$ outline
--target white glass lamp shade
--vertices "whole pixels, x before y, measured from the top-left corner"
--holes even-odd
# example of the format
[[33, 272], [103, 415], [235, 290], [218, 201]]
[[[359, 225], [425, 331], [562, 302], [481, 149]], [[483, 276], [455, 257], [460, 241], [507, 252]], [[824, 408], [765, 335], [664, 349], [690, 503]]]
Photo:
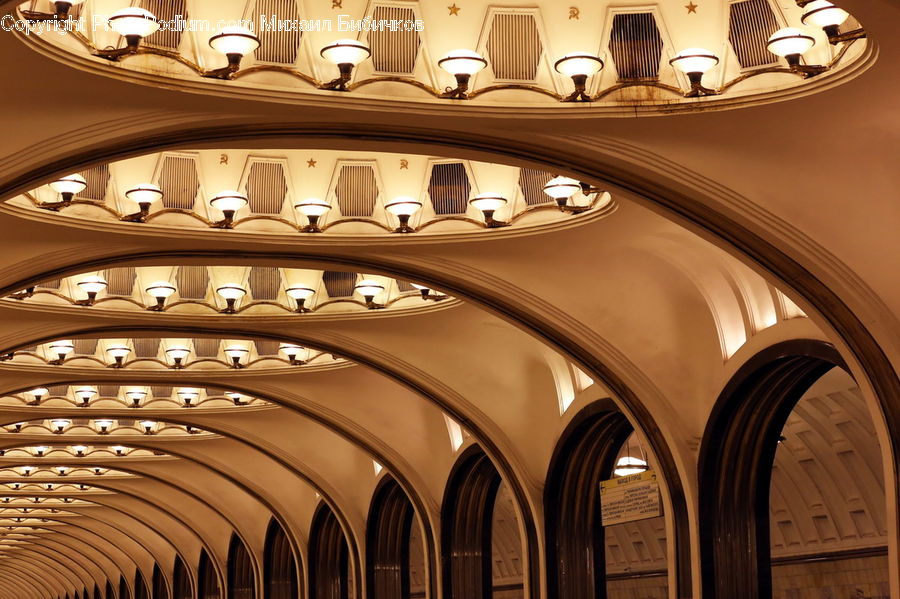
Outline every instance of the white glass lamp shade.
[[295, 203], [294, 208], [305, 216], [310, 217], [319, 217], [325, 214], [331, 209], [331, 205], [322, 200], [316, 199], [308, 199]]
[[87, 293], [92, 294], [96, 294], [105, 289], [108, 284], [106, 280], [99, 276], [94, 275], [86, 277], [77, 283], [77, 286]]
[[231, 359], [239, 361], [243, 359], [249, 355], [250, 351], [248, 348], [240, 346], [230, 346], [224, 350], [225, 355]]
[[240, 405], [245, 403], [244, 399], [250, 399], [240, 393], [232, 391], [227, 391], [223, 394], [233, 401], [236, 405]]
[[37, 446], [33, 448], [32, 454], [38, 457], [42, 457], [51, 449], [47, 446]]
[[128, 448], [124, 446], [118, 445], [110, 447], [116, 454], [120, 456], [126, 454], [128, 450]]
[[636, 457], [628, 456], [624, 456], [617, 461], [615, 466], [614, 473], [617, 476], [628, 476], [645, 472], [648, 468], [647, 462], [644, 460]]
[[477, 53], [473, 51], [462, 49], [458, 49], [450, 52], [444, 57], [438, 61], [438, 65], [447, 72], [453, 75], [474, 75], [487, 67], [487, 60]]
[[114, 421], [109, 419], [100, 419], [94, 421], [94, 425], [97, 431], [102, 433], [109, 432], [114, 425]]
[[140, 390], [130, 390], [125, 393], [126, 399], [136, 405], [138, 405], [147, 397], [147, 392]]
[[147, 10], [137, 7], [127, 7], [117, 11], [108, 19], [109, 25], [112, 29], [124, 37], [132, 36], [142, 38], [144, 38], [158, 31], [160, 27], [156, 16]]
[[672, 66], [685, 73], [698, 73], [703, 74], [715, 67], [719, 62], [718, 57], [710, 51], [699, 48], [689, 48], [679, 51], [674, 58], [669, 61]]
[[306, 287], [297, 286], [286, 289], [286, 294], [291, 298], [295, 300], [307, 300], [317, 293], [314, 289]]
[[309, 356], [310, 350], [301, 346], [294, 344], [282, 343], [279, 348], [279, 351], [283, 353], [291, 360], [298, 360], [305, 361]]
[[125, 192], [125, 197], [130, 200], [138, 204], [149, 204], [162, 199], [164, 194], [160, 188], [155, 185], [147, 183], [141, 183]]
[[155, 431], [157, 427], [158, 423], [155, 421], [148, 420], [144, 420], [139, 423], [142, 430], [146, 433], [150, 433]]
[[80, 400], [84, 402], [88, 401], [93, 398], [97, 394], [96, 390], [90, 387], [81, 387], [76, 389], [74, 393], [76, 397]]
[[34, 389], [29, 392], [35, 400], [40, 400], [50, 392], [47, 388], [39, 387]]
[[581, 186], [578, 181], [568, 177], [561, 176], [557, 176], [546, 183], [543, 188], [543, 192], [555, 200], [567, 200], [581, 190]]
[[55, 419], [50, 422], [53, 432], [61, 432], [65, 430], [71, 423], [71, 421], [67, 419]]
[[65, 356], [73, 352], [75, 348], [73, 341], [59, 341], [49, 344], [49, 350], [58, 356]]
[[384, 291], [385, 287], [376, 281], [372, 280], [364, 280], [355, 286], [355, 290], [365, 297], [368, 298], [373, 298]]
[[823, 28], [828, 27], [835, 27], [844, 23], [849, 16], [848, 12], [839, 8], [832, 3], [826, 0], [815, 0], [805, 6], [801, 21], [805, 25], [811, 25]]
[[174, 294], [177, 290], [172, 284], [166, 281], [159, 281], [152, 283], [146, 288], [146, 292], [154, 298], [160, 298], [164, 299], [169, 297]]
[[80, 174], [72, 174], [52, 181], [49, 185], [54, 191], [60, 194], [69, 194], [76, 195], [88, 187], [86, 181]]
[[428, 287], [420, 284], [415, 283], [411, 283], [411, 286], [420, 291], [428, 291], [432, 290]]
[[408, 197], [399, 197], [385, 205], [385, 209], [390, 213], [396, 216], [411, 216], [417, 212], [422, 208], [423, 204], [415, 199]]
[[21, 473], [25, 476], [29, 476], [36, 470], [36, 466], [22, 466], [20, 470]]
[[71, 448], [74, 454], [78, 456], [83, 456], [86, 452], [88, 449], [88, 447], [84, 445], [73, 445]]
[[248, 200], [245, 195], [233, 190], [219, 192], [215, 197], [210, 200], [210, 205], [224, 213], [233, 213], [239, 210], [248, 204]]
[[815, 43], [815, 39], [798, 28], [793, 28], [789, 27], [781, 29], [773, 34], [769, 39], [767, 43], [767, 48], [774, 54], [783, 57], [803, 54], [813, 47]]
[[124, 359], [131, 353], [131, 349], [129, 347], [122, 345], [118, 345], [110, 347], [105, 351], [113, 358], [116, 359]]
[[245, 56], [256, 50], [260, 44], [259, 38], [251, 31], [245, 27], [235, 26], [230, 26], [224, 28], [217, 34], [210, 38], [209, 45], [218, 52], [225, 55], [230, 55]]
[[228, 283], [217, 288], [216, 291], [218, 295], [227, 300], [238, 300], [247, 294], [246, 289], [235, 283]]
[[170, 358], [174, 360], [183, 360], [187, 358], [190, 353], [189, 349], [185, 347], [172, 347], [167, 349], [165, 353]]
[[580, 76], [589, 77], [594, 75], [604, 68], [604, 63], [599, 57], [586, 53], [572, 53], [564, 56], [555, 62], [554, 68], [558, 72], [569, 77], [575, 77]]
[[507, 200], [498, 194], [492, 193], [485, 193], [477, 196], [469, 201], [470, 204], [477, 209], [483, 212], [493, 212], [502, 208], [507, 205]]
[[56, 473], [60, 476], [65, 476], [70, 470], [71, 469], [67, 466], [57, 466], [55, 469]]
[[195, 405], [200, 396], [199, 390], [194, 388], [182, 388], [177, 391], [177, 394], [180, 400], [186, 405]]
[[359, 41], [351, 39], [339, 39], [327, 45], [321, 49], [320, 53], [323, 58], [336, 65], [347, 64], [356, 66], [371, 56], [371, 50], [363, 43]]

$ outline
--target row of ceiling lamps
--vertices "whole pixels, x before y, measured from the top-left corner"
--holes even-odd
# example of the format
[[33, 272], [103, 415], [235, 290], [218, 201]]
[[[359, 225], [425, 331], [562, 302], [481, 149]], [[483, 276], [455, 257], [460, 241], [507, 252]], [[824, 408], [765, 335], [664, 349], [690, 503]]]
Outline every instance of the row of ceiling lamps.
[[[291, 365], [300, 366], [305, 365], [312, 356], [312, 350], [298, 345], [287, 343], [281, 343], [279, 349], [287, 358]], [[71, 340], [61, 340], [49, 344], [47, 349], [58, 357], [48, 363], [52, 365], [62, 365], [68, 356], [74, 352], [75, 346]], [[231, 361], [231, 367], [237, 369], [244, 368], [250, 353], [250, 349], [242, 345], [232, 345], [224, 349], [224, 353]], [[165, 350], [166, 356], [172, 360], [169, 368], [176, 369], [184, 368], [186, 359], [190, 354], [191, 350], [184, 346], [173, 346]], [[105, 351], [114, 361], [108, 365], [112, 368], [122, 368], [126, 357], [130, 356], [131, 348], [125, 345], [114, 345]], [[85, 398], [78, 396], [84, 401], [83, 406], [87, 406], [92, 397]]]
[[[59, 418], [50, 420], [50, 429], [53, 434], [61, 435], [72, 425], [72, 421], [68, 419]], [[112, 419], [95, 419], [93, 422], [98, 433], [104, 435], [109, 434], [117, 422]], [[152, 420], [142, 420], [138, 422], [141, 429], [144, 434], [152, 434], [158, 431], [160, 423]], [[23, 426], [27, 423], [21, 422], [12, 425], [8, 432], [11, 433], [21, 433]], [[195, 427], [187, 426], [188, 432], [193, 433], [200, 432]], [[35, 457], [44, 457], [45, 450], [39, 455]], [[46, 446], [40, 446], [35, 449], [41, 449]]]
[[[552, 179], [543, 187], [543, 191], [556, 202], [560, 210], [576, 213], [583, 211], [584, 207], [568, 205], [568, 200], [580, 191], [589, 193], [595, 190], [573, 179], [559, 176]], [[211, 223], [210, 227], [227, 229], [232, 228], [235, 214], [250, 203], [248, 197], [241, 192], [230, 190], [220, 192], [209, 200], [209, 205], [223, 213], [223, 220]], [[126, 191], [124, 196], [138, 205], [139, 211], [121, 218], [127, 222], [145, 222], [152, 204], [163, 199], [164, 193], [158, 186], [144, 182]], [[51, 181], [49, 187], [59, 195], [59, 201], [39, 204], [40, 208], [57, 211], [70, 205], [76, 196], [87, 188], [87, 182], [81, 174], [73, 174]], [[401, 196], [385, 204], [385, 210], [397, 217], [399, 224], [394, 233], [411, 233], [416, 231], [410, 224], [410, 220], [423, 206], [422, 202], [410, 197]], [[482, 193], [468, 201], [471, 205], [483, 213], [487, 228], [506, 227], [508, 223], [494, 219], [495, 212], [508, 205], [508, 200], [499, 193]], [[308, 224], [299, 230], [309, 233], [321, 233], [319, 221], [332, 207], [329, 203], [317, 198], [295, 201], [294, 208], [307, 218]]]
[[[176, 389], [176, 394], [182, 402], [184, 407], [195, 407], [200, 399], [201, 390], [196, 388], [184, 387]], [[97, 397], [98, 391], [94, 388], [87, 385], [74, 389], [74, 395], [81, 402], [80, 407], [89, 407], [91, 401]], [[125, 390], [125, 397], [130, 403], [130, 407], [137, 408], [141, 406], [148, 394], [147, 390], [139, 389]], [[43, 387], [38, 387], [27, 392], [33, 399], [28, 405], [39, 406], [41, 402], [48, 394], [49, 390]], [[232, 400], [237, 406], [247, 405], [245, 396], [236, 392], [226, 391], [225, 396]], [[283, 344], [281, 349], [295, 361], [299, 354], [294, 351], [302, 348], [293, 345]], [[178, 358], [183, 359], [181, 353]]]
[[[96, 55], [113, 61], [137, 53], [143, 39], [157, 32], [160, 26], [154, 14], [140, 7], [128, 7], [115, 12], [108, 20], [109, 26], [126, 40], [125, 48], [96, 50]], [[203, 77], [230, 79], [239, 71], [242, 58], [260, 47], [260, 40], [250, 29], [234, 26], [225, 28], [210, 38], [209, 45], [227, 58], [228, 66], [201, 73]], [[321, 56], [338, 67], [339, 78], [317, 86], [322, 89], [347, 92], [354, 68], [371, 56], [371, 49], [359, 40], [341, 39], [327, 45], [320, 50]], [[808, 76], [823, 72], [828, 68], [820, 65], [800, 65], [800, 57], [815, 44], [815, 39], [799, 29], [788, 27], [775, 32], [768, 40], [767, 47], [773, 54], [785, 58], [792, 71]], [[437, 65], [456, 78], [457, 87], [439, 94], [442, 98], [461, 99], [469, 98], [469, 85], [471, 77], [485, 68], [489, 62], [477, 53], [469, 50], [454, 50], [438, 61]], [[561, 100], [572, 102], [593, 100], [586, 92], [587, 80], [603, 68], [604, 62], [597, 56], [587, 53], [572, 53], [555, 62], [555, 70], [573, 80], [575, 91]], [[684, 94], [688, 97], [720, 93], [701, 85], [702, 75], [719, 63], [719, 58], [712, 52], [696, 48], [689, 48], [678, 53], [669, 63], [688, 76], [692, 88]], [[863, 37], [863, 31], [841, 36], [839, 28], [850, 15], [826, 0], [815, 0], [805, 5], [801, 22], [823, 28], [832, 43]], [[65, 18], [72, 4], [79, 4], [84, 0], [56, 1], [56, 15], [40, 15], [30, 12], [31, 18]], [[165, 51], [149, 50], [165, 55]]]
[[[386, 287], [377, 281], [366, 279], [355, 285], [354, 290], [363, 297], [366, 307], [370, 309], [384, 309], [384, 304], [374, 301], [386, 291]], [[177, 288], [169, 281], [155, 281], [145, 288], [146, 293], [155, 299], [156, 303], [146, 307], [150, 311], [165, 311], [166, 299], [177, 292]], [[96, 303], [98, 294], [108, 287], [108, 283], [103, 277], [96, 275], [89, 275], [75, 284], [86, 293], [87, 298], [76, 302], [77, 305], [90, 306]], [[236, 314], [237, 304], [247, 293], [247, 289], [236, 283], [227, 283], [215, 289], [216, 293], [226, 301], [226, 305], [220, 312], [226, 314]], [[316, 294], [316, 289], [302, 286], [292, 286], [285, 290], [286, 295], [296, 302], [295, 313], [305, 313], [311, 311], [306, 306], [306, 302]], [[428, 287], [420, 284], [412, 283], [410, 284], [420, 292], [422, 299], [436, 301], [447, 299], [445, 295], [435, 293]], [[30, 287], [23, 291], [12, 295], [13, 299], [26, 299], [34, 294], [34, 287]]]

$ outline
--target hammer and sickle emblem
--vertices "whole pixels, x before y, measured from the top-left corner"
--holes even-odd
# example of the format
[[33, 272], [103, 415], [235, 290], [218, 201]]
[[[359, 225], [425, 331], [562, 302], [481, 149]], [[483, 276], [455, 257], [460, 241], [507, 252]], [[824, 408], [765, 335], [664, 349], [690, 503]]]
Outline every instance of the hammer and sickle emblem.
[[409, 167], [409, 161], [406, 159], [401, 159], [400, 162], [400, 168], [403, 169], [408, 169]]
[[577, 7], [573, 6], [569, 8], [569, 18], [570, 20], [575, 19], [580, 19], [580, 9]]
[[342, 5], [342, 1], [344, 0], [332, 0], [332, 9], [338, 9], [343, 8]]
[[229, 158], [227, 154], [223, 153], [221, 154], [220, 155], [220, 160], [219, 164], [222, 165], [226, 165], [228, 164]]

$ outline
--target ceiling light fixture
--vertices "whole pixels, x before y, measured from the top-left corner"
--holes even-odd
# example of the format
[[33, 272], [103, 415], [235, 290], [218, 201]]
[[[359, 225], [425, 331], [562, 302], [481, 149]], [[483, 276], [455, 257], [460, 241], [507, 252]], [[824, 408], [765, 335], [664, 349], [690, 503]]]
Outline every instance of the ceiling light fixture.
[[142, 420], [139, 424], [143, 431], [144, 435], [152, 435], [156, 430], [157, 426], [157, 422], [149, 420]]
[[288, 358], [291, 365], [296, 365], [298, 366], [306, 364], [309, 358], [310, 350], [299, 345], [287, 343], [281, 343], [279, 347], [279, 351], [285, 354]]
[[29, 392], [33, 398], [33, 401], [29, 402], [29, 405], [35, 406], [40, 405], [41, 401], [49, 392], [48, 388], [40, 387], [33, 389]]
[[106, 435], [110, 433], [111, 430], [115, 423], [113, 420], [107, 419], [97, 419], [99, 420], [94, 420], [94, 424], [98, 433], [102, 435]]
[[482, 212], [484, 216], [485, 224], [488, 228], [495, 228], [509, 226], [509, 223], [493, 219], [496, 211], [506, 206], [508, 202], [507, 199], [495, 193], [483, 193], [470, 200], [469, 203], [474, 207]]
[[49, 451], [49, 447], [45, 446], [35, 446], [32, 451], [33, 455], [40, 458], [44, 457], [47, 451]]
[[787, 27], [776, 31], [769, 39], [766, 45], [767, 49], [774, 54], [784, 58], [788, 63], [790, 70], [802, 74], [807, 78], [826, 71], [827, 67], [816, 65], [807, 65], [801, 64], [801, 56], [815, 45], [815, 38], [797, 28]]
[[122, 368], [124, 365], [124, 359], [131, 353], [131, 349], [124, 345], [116, 345], [108, 348], [106, 351], [114, 360], [113, 364], [108, 365], [112, 368]]
[[340, 39], [323, 47], [319, 53], [322, 57], [338, 67], [340, 75], [335, 79], [322, 85], [321, 89], [340, 91], [348, 91], [347, 85], [351, 80], [353, 69], [371, 56], [371, 50], [364, 43], [351, 39]]
[[127, 454], [128, 448], [124, 446], [118, 445], [110, 447], [115, 453], [117, 457], [121, 457]]
[[377, 309], [384, 308], [385, 306], [374, 301], [376, 297], [385, 291], [385, 287], [376, 281], [368, 279], [361, 281], [353, 288], [364, 297], [366, 307], [370, 309]]
[[394, 230], [395, 233], [411, 233], [416, 231], [409, 224], [410, 218], [423, 207], [423, 203], [409, 197], [399, 197], [385, 205], [386, 211], [396, 216], [399, 221], [399, 227]]
[[419, 291], [423, 300], [440, 301], [448, 299], [448, 296], [444, 294], [433, 293], [432, 289], [426, 286], [419, 284], [415, 283], [411, 283], [412, 286]]
[[79, 174], [73, 174], [67, 176], [61, 177], [49, 183], [49, 187], [59, 195], [60, 200], [56, 202], [50, 202], [38, 204], [38, 207], [49, 210], [57, 211], [70, 205], [77, 194], [83, 191], [87, 188], [87, 183], [84, 177]]
[[125, 396], [131, 403], [131, 408], [139, 408], [141, 404], [148, 394], [145, 390], [135, 389], [133, 390], [129, 390], [125, 392]]
[[148, 10], [138, 7], [127, 7], [117, 11], [109, 17], [108, 22], [109, 27], [122, 36], [126, 41], [126, 46], [121, 48], [103, 49], [97, 51], [95, 56], [116, 62], [124, 56], [136, 54], [143, 39], [157, 32], [160, 28], [157, 18]]
[[226, 307], [220, 313], [231, 314], [236, 313], [236, 302], [245, 296], [247, 292], [246, 289], [235, 283], [228, 283], [216, 289], [217, 294], [226, 300]]
[[214, 228], [229, 229], [233, 228], [234, 216], [236, 212], [248, 204], [248, 198], [243, 194], [237, 191], [233, 191], [229, 190], [220, 192], [213, 198], [209, 202], [212, 207], [222, 212], [223, 216], [222, 220], [212, 223], [210, 226]]
[[47, 363], [49, 364], [54, 365], [61, 365], [65, 360], [68, 355], [74, 351], [75, 347], [73, 342], [68, 340], [54, 342], [49, 345], [49, 351], [53, 353], [57, 356], [57, 360], [53, 360]]
[[642, 473], [648, 470], [648, 465], [646, 461], [640, 458], [629, 456], [624, 456], [617, 461], [614, 471], [615, 475], [620, 477], [629, 476]]
[[236, 369], [239, 369], [244, 367], [242, 360], [248, 357], [251, 351], [248, 348], [241, 346], [229, 346], [224, 351], [225, 355], [232, 360], [231, 366]]
[[182, 388], [177, 391], [178, 398], [180, 398], [185, 408], [189, 408], [194, 407], [199, 399], [200, 395], [199, 389], [191, 388]]
[[295, 312], [299, 313], [303, 313], [311, 311], [305, 305], [306, 301], [310, 299], [316, 293], [314, 289], [300, 286], [286, 288], [286, 295], [295, 300], [296, 304]]
[[74, 453], [76, 457], [80, 458], [84, 457], [86, 453], [89, 448], [84, 445], [73, 445], [71, 448]]
[[86, 277], [78, 282], [77, 286], [87, 294], [87, 299], [76, 301], [76, 305], [92, 306], [96, 302], [97, 294], [107, 288], [108, 284], [106, 280], [102, 277], [97, 275], [92, 275]]
[[91, 387], [79, 387], [74, 391], [74, 395], [81, 401], [80, 407], [89, 407], [90, 402], [96, 394], [96, 390]]
[[293, 207], [308, 219], [308, 224], [300, 230], [301, 232], [312, 233], [321, 233], [322, 231], [319, 225], [319, 219], [331, 209], [331, 205], [323, 200], [312, 198], [295, 203]]
[[222, 28], [221, 32], [211, 37], [209, 41], [210, 48], [226, 56], [229, 64], [225, 67], [205, 72], [204, 77], [224, 79], [231, 79], [239, 71], [243, 57], [255, 51], [260, 45], [260, 40], [251, 30], [240, 26], [231, 26]]
[[[848, 12], [836, 6], [827, 0], [814, 0], [804, 6], [804, 11], [801, 17], [801, 22], [805, 25], [810, 25], [822, 28], [832, 44], [860, 37], [857, 33], [863, 30], [855, 30], [842, 35], [839, 28], [850, 16]], [[856, 37], [846, 37], [852, 34]]]
[[244, 401], [245, 396], [240, 393], [232, 391], [227, 391], [223, 394], [229, 398], [233, 401], [234, 405], [238, 406], [247, 405], [248, 402]]
[[36, 467], [34, 466], [22, 466], [20, 469], [21, 474], [25, 477], [29, 476], [36, 471]]
[[172, 359], [171, 369], [182, 369], [184, 366], [184, 361], [190, 353], [190, 351], [187, 347], [179, 346], [169, 347], [165, 352], [166, 356]]
[[438, 61], [438, 66], [455, 77], [457, 85], [456, 89], [448, 87], [440, 97], [452, 99], [468, 99], [471, 77], [487, 67], [488, 61], [474, 51], [460, 49], [451, 51], [444, 57]]
[[67, 419], [54, 419], [50, 421], [52, 429], [53, 434], [60, 434], [64, 433], [67, 428], [71, 423], [71, 421]]
[[668, 63], [687, 75], [691, 86], [690, 90], [685, 93], [685, 97], [697, 97], [711, 95], [718, 95], [718, 91], [702, 86], [702, 76], [719, 63], [719, 58], [710, 51], [699, 48], [689, 48], [680, 51]]
[[72, 7], [76, 5], [82, 4], [85, 0], [56, 0], [52, 2], [54, 9], [54, 13], [46, 13], [38, 11], [24, 10], [22, 14], [24, 18], [30, 21], [65, 20], [69, 17], [69, 13]]
[[175, 286], [166, 281], [157, 281], [150, 284], [145, 290], [146, 292], [156, 300], [156, 304], [148, 307], [147, 310], [154, 311], [163, 311], [165, 308], [165, 303], [167, 298], [174, 294], [177, 290]]
[[150, 207], [155, 202], [161, 200], [164, 196], [163, 192], [158, 186], [147, 183], [141, 183], [125, 192], [125, 197], [138, 205], [140, 211], [124, 216], [121, 220], [127, 222], [137, 222], [141, 223], [146, 222]]
[[599, 57], [586, 53], [572, 53], [564, 56], [555, 62], [554, 68], [557, 72], [571, 78], [575, 86], [574, 92], [562, 100], [565, 102], [589, 102], [593, 100], [586, 92], [588, 79], [603, 69], [604, 63]]
[[564, 210], [577, 207], [568, 207], [568, 200], [583, 189], [581, 183], [574, 179], [563, 176], [556, 176], [548, 181], [542, 188], [543, 192], [555, 200], [560, 210]]

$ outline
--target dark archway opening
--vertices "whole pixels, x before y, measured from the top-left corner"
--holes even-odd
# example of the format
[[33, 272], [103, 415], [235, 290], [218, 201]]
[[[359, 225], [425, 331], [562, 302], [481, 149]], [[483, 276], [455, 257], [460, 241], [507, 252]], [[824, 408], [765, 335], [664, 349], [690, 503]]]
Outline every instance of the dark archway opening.
[[773, 468], [780, 441], [788, 419], [805, 393], [824, 375], [836, 367], [846, 368], [834, 346], [817, 340], [794, 340], [777, 344], [762, 351], [747, 361], [726, 386], [718, 398], [704, 436], [699, 465], [700, 513], [704, 523], [700, 528], [704, 597], [712, 599], [769, 599], [773, 597], [770, 502]]
[[174, 561], [173, 576], [173, 595], [174, 599], [193, 599], [193, 595], [191, 581], [187, 566], [179, 556], [176, 556]]
[[166, 580], [158, 564], [155, 563], [152, 576], [152, 591], [151, 595], [152, 599], [169, 599], [169, 593]]
[[323, 502], [318, 507], [313, 517], [310, 533], [309, 548], [309, 584], [311, 599], [348, 599], [353, 595], [351, 578], [349, 568], [349, 549], [345, 535], [332, 509]]
[[[369, 510], [366, 533], [368, 554], [367, 565], [367, 588], [373, 599], [410, 599], [412, 593], [413, 563], [424, 562], [424, 556], [413, 556], [415, 552], [422, 553], [421, 543], [415, 540], [412, 528], [419, 524], [414, 509], [407, 495], [393, 477], [386, 473], [376, 488]], [[425, 573], [416, 572], [416, 579]]]
[[208, 554], [205, 549], [201, 549], [198, 568], [198, 595], [199, 599], [220, 599], [220, 589], [215, 570]]
[[250, 554], [245, 545], [237, 535], [233, 534], [230, 543], [227, 568], [228, 574], [228, 599], [256, 599], [256, 579]]
[[278, 522], [272, 519], [269, 525], [266, 537], [264, 553], [264, 587], [265, 599], [296, 599], [300, 596], [298, 589], [299, 585], [297, 561], [287, 535]]

